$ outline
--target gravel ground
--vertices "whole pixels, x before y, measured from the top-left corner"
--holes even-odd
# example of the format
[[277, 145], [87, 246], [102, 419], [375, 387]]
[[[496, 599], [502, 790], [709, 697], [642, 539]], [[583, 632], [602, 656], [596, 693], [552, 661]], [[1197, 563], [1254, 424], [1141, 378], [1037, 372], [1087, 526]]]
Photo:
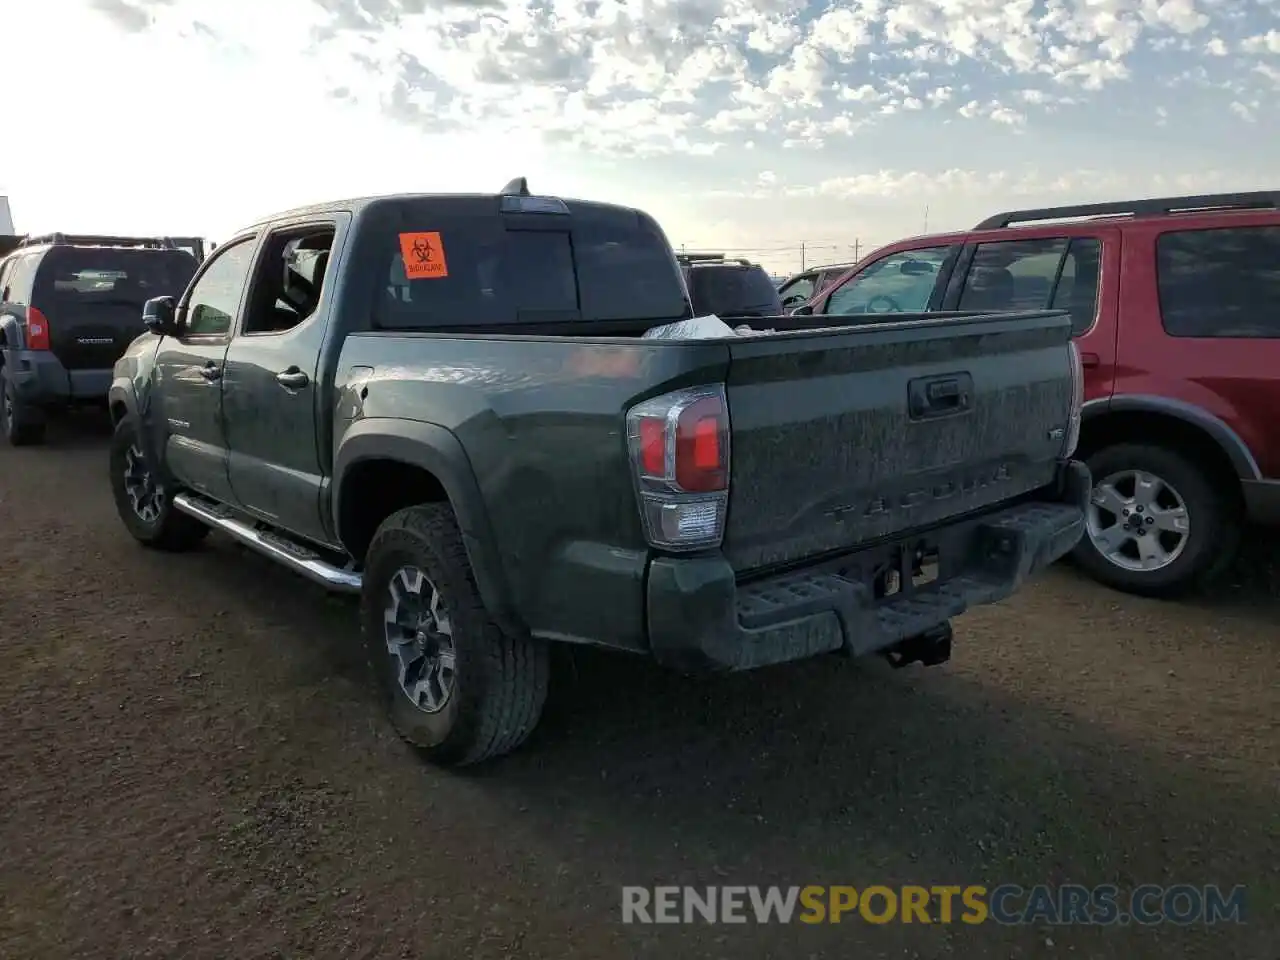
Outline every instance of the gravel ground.
[[[359, 658], [354, 610], [216, 535], [199, 551], [175, 559], [139, 549], [117, 521], [105, 481], [106, 426], [92, 418], [58, 429], [47, 448], [0, 452], [0, 958], [126, 957], [668, 958], [1032, 957], [1274, 959], [1280, 955], [1280, 544], [1257, 534], [1235, 580], [1209, 599], [1174, 605], [1120, 597], [1058, 568], [1010, 601], [959, 620], [955, 660], [944, 667], [893, 672], [881, 663], [823, 660], [705, 683], [669, 676], [634, 660], [582, 652], [560, 657], [544, 725], [519, 755], [464, 775], [434, 771], [398, 742], [382, 719]], [[1066, 928], [904, 924], [627, 926], [619, 922], [621, 884], [733, 884], [1212, 883], [1248, 886], [1247, 924], [1227, 927]]]

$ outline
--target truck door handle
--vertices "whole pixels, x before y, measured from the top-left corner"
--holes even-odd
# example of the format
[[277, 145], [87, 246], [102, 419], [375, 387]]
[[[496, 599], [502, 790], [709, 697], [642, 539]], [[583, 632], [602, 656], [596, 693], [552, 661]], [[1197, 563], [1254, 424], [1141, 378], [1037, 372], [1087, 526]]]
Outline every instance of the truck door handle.
[[221, 378], [223, 372], [221, 366], [212, 362], [210, 362], [200, 369], [201, 374], [206, 380], [215, 381]]
[[950, 415], [967, 411], [972, 403], [973, 386], [971, 375], [966, 372], [916, 379], [908, 383], [908, 406], [911, 419], [918, 420]]
[[1096, 368], [1100, 366], [1100, 357], [1097, 353], [1087, 352], [1080, 353], [1082, 367], [1087, 369], [1090, 368]]
[[292, 366], [286, 370], [281, 372], [276, 375], [276, 381], [287, 388], [296, 389], [306, 386], [309, 382], [309, 377], [296, 366]]

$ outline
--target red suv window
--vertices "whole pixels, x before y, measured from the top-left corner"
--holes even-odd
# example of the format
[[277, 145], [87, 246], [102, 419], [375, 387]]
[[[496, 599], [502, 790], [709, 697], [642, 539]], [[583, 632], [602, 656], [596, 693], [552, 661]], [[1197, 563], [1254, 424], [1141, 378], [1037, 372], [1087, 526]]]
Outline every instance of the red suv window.
[[1173, 337], [1252, 338], [1280, 338], [1280, 226], [1251, 226], [1247, 227], [1180, 231], [1161, 234], [1157, 242], [1157, 278], [1162, 322], [1166, 332]]
[[957, 310], [1002, 311], [1064, 309], [1071, 313], [1074, 333], [1082, 333], [1092, 325], [1096, 312], [1099, 282], [1100, 241], [1092, 237], [1053, 237], [992, 242], [978, 244], [962, 286]]

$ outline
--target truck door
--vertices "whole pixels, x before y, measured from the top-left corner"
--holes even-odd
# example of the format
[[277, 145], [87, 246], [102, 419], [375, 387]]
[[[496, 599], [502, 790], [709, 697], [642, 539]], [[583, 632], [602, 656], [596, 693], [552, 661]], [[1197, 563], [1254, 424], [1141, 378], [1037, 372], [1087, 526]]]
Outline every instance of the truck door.
[[170, 471], [184, 485], [224, 502], [233, 501], [227, 470], [227, 453], [222, 418], [222, 384], [225, 356], [235, 318], [240, 312], [257, 238], [249, 237], [228, 244], [206, 263], [180, 302], [181, 335], [162, 339], [156, 357], [157, 380], [148, 419], [165, 449], [165, 460]]
[[265, 236], [242, 320], [228, 348], [223, 389], [231, 485], [240, 504], [251, 513], [298, 536], [322, 543], [330, 541], [321, 504], [324, 476], [318, 434], [328, 423], [330, 396], [320, 385], [320, 355], [332, 298], [331, 254], [339, 249], [350, 217], [344, 214], [287, 223], [275, 228]]

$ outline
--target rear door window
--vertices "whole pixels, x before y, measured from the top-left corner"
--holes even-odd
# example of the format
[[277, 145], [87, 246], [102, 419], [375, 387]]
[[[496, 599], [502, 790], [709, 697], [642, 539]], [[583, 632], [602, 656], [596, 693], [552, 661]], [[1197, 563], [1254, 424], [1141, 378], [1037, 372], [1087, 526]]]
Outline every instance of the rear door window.
[[193, 256], [183, 251], [171, 250], [134, 250], [115, 248], [69, 247], [52, 247], [46, 254], [37, 275], [33, 296], [38, 306], [48, 303], [64, 310], [79, 308], [90, 309], [97, 305], [137, 307], [139, 311], [147, 299], [160, 296], [181, 296], [198, 266]]
[[958, 309], [968, 311], [1014, 311], [1047, 309], [1053, 295], [1053, 288], [1069, 242], [1067, 238], [1052, 238], [983, 243], [977, 246], [958, 304]]
[[1073, 336], [1078, 336], [1092, 327], [1097, 314], [1102, 243], [1099, 239], [1091, 237], [1077, 237], [1070, 241], [1060, 275], [1049, 305], [1049, 309], [1069, 311], [1071, 318]]
[[1161, 235], [1156, 243], [1157, 277], [1162, 322], [1168, 335], [1179, 337], [1280, 339], [1280, 226], [1259, 226], [1168, 232]]
[[384, 241], [385, 285], [374, 313], [377, 327], [387, 329], [429, 329], [434, 327], [495, 326], [543, 322], [672, 320], [689, 315], [685, 286], [673, 254], [655, 223], [626, 210], [588, 207], [567, 217], [551, 215], [433, 218], [422, 232], [393, 235]]
[[1073, 335], [1079, 335], [1091, 327], [1097, 310], [1101, 241], [1097, 237], [1051, 238], [1002, 241], [978, 245], [964, 282], [957, 309], [997, 312], [1055, 309], [1067, 310], [1071, 315]]

